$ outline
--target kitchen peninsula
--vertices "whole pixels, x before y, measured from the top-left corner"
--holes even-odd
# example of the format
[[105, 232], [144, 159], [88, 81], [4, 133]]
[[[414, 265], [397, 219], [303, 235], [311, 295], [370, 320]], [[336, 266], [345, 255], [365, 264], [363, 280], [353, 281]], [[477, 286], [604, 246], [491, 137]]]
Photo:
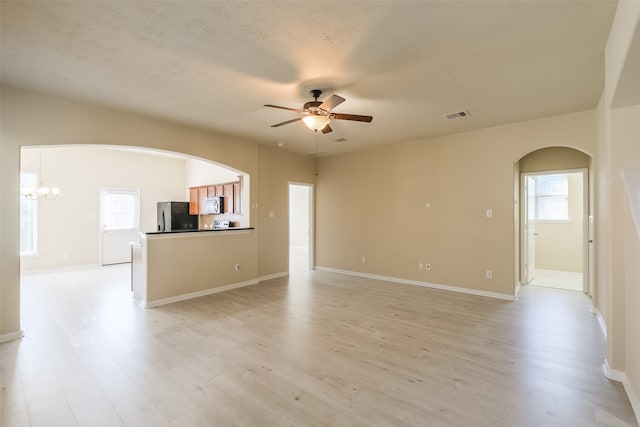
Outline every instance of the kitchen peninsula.
[[252, 252], [256, 246], [256, 233], [252, 227], [205, 230], [182, 230], [175, 232], [157, 232], [141, 233], [140, 243], [132, 243], [132, 284], [133, 296], [142, 307], [148, 308], [197, 297], [226, 290], [258, 283], [257, 272], [256, 254]]

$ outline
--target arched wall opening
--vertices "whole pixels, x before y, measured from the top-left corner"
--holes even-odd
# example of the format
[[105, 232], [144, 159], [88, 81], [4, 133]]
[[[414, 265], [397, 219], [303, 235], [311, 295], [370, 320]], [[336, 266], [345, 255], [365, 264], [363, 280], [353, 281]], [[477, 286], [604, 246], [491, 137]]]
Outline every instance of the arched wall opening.
[[[136, 147], [183, 154], [217, 162], [248, 174], [254, 179], [249, 192], [250, 202], [243, 207], [251, 211], [257, 208], [258, 147], [256, 143], [217, 133], [213, 131], [111, 108], [31, 91], [2, 84], [2, 137], [0, 162], [2, 174], [0, 182], [0, 198], [3, 209], [0, 217], [2, 237], [0, 241], [0, 291], [2, 299], [0, 314], [0, 340], [5, 341], [22, 336], [20, 317], [20, 268], [19, 245], [20, 155], [21, 147], [55, 146], [110, 145], [122, 147]], [[244, 273], [253, 278], [258, 277], [258, 232], [251, 232], [238, 244], [246, 256]], [[251, 215], [249, 227], [253, 227], [258, 215]]]
[[[514, 164], [514, 197], [515, 201], [514, 216], [516, 295], [520, 287], [533, 279], [532, 262], [536, 253], [543, 253], [546, 265], [552, 265], [560, 271], [580, 269], [581, 290], [593, 297], [594, 291], [594, 256], [593, 240], [594, 224], [593, 212], [594, 206], [593, 159], [589, 154], [571, 147], [553, 146], [534, 150], [521, 156]], [[567, 189], [571, 188], [575, 195], [564, 199], [567, 218], [542, 220], [536, 218], [540, 211], [544, 197], [535, 192], [535, 178], [552, 178], [560, 175], [566, 176]], [[579, 240], [554, 245], [554, 240], [563, 234]], [[540, 231], [544, 231], [546, 240], [536, 251], [535, 239], [540, 239]], [[535, 230], [535, 223], [542, 223], [542, 229]], [[570, 204], [576, 198], [580, 199]]]
[[[87, 265], [99, 265], [101, 261], [102, 240], [100, 194], [102, 189], [136, 190], [139, 194], [140, 209], [139, 216], [139, 232], [155, 232], [157, 221], [156, 203], [166, 201], [189, 201], [189, 187], [236, 181], [241, 181], [241, 213], [222, 214], [219, 219], [231, 220], [237, 227], [250, 227], [250, 174], [211, 160], [169, 151], [127, 146], [95, 145], [60, 146], [21, 146], [21, 172], [34, 173], [43, 185], [62, 189], [59, 196], [37, 200], [34, 230], [34, 251], [21, 256], [21, 272]], [[200, 221], [209, 220], [204, 216], [199, 216]]]

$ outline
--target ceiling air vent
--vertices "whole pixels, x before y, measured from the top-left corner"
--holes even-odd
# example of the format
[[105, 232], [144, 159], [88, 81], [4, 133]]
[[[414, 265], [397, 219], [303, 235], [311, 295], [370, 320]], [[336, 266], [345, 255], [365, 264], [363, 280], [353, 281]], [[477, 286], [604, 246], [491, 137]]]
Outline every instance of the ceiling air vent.
[[450, 120], [459, 118], [468, 117], [469, 115], [468, 111], [462, 111], [446, 114], [445, 113], [444, 117]]

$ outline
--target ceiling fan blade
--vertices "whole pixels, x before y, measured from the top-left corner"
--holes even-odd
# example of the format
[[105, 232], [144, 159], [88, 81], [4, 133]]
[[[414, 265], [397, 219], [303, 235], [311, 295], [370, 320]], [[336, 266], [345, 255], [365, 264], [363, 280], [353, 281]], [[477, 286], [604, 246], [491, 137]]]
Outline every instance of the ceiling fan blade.
[[301, 117], [294, 119], [279, 123], [270, 126], [273, 127], [278, 127], [291, 123], [302, 120], [302, 117]]
[[372, 116], [359, 115], [347, 114], [334, 113], [333, 115], [332, 113], [332, 118], [343, 120], [359, 121], [364, 122], [371, 122], [373, 118]]
[[302, 110], [286, 107], [269, 104], [265, 104], [264, 106], [273, 108], [282, 109], [295, 112], [302, 113]]
[[331, 132], [332, 132], [332, 129], [328, 123], [321, 131], [324, 134]]
[[326, 111], [330, 111], [338, 105], [345, 101], [345, 99], [339, 96], [334, 94], [329, 98], [322, 103], [318, 108], [323, 110]]

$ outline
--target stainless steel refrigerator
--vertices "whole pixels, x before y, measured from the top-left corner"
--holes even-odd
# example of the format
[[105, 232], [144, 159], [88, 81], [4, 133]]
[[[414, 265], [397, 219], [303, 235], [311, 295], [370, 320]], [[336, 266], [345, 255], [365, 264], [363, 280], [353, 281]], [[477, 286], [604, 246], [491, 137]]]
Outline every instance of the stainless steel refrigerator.
[[189, 202], [181, 202], [171, 201], [169, 202], [157, 202], [157, 217], [158, 227], [157, 231], [162, 232], [166, 232], [190, 230], [198, 230], [198, 215], [189, 215]]

